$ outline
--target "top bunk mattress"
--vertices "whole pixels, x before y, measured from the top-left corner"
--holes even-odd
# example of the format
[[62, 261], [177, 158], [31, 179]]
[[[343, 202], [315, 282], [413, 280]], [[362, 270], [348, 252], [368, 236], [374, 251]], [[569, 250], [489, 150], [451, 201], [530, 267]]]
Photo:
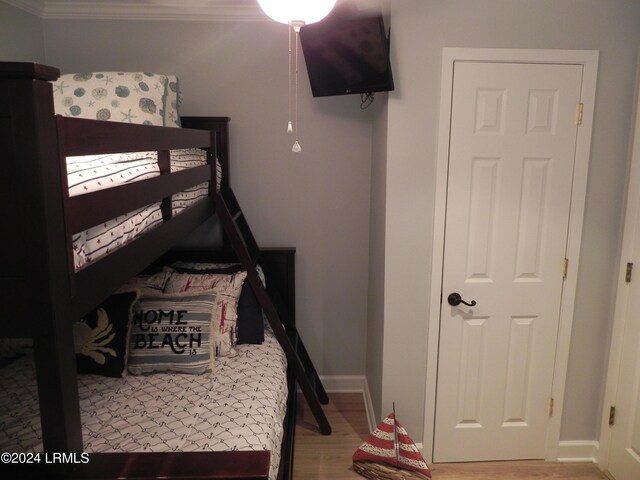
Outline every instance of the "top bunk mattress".
[[[77, 196], [154, 177], [160, 175], [157, 151], [74, 157], [66, 157], [68, 176], [69, 196]], [[72, 239], [75, 270], [79, 270], [88, 264], [99, 259], [146, 232], [160, 225], [163, 221], [160, 202], [156, 202], [80, 232], [74, 232]], [[207, 152], [201, 149], [170, 150], [170, 163], [171, 173], [207, 164]], [[208, 197], [209, 187], [207, 181], [172, 196], [172, 214], [177, 215], [198, 201]], [[219, 191], [222, 174], [221, 164], [216, 160], [216, 191]]]
[[[69, 192], [69, 196], [76, 196], [120, 185], [154, 177], [160, 174], [158, 163], [158, 154], [155, 150], [145, 152], [138, 152], [70, 157], [66, 158]], [[205, 165], [207, 160], [206, 152], [201, 148], [170, 150], [170, 160], [171, 172], [179, 171], [198, 166]]]
[[[88, 155], [80, 157], [67, 157], [69, 196], [77, 196], [158, 176], [160, 172], [158, 164], [158, 152], [134, 152], [106, 155]], [[89, 228], [81, 232], [75, 232], [72, 237], [73, 249], [73, 263], [76, 271], [112, 252], [146, 232], [160, 225], [163, 220], [159, 201]], [[198, 148], [170, 151], [171, 173], [207, 164], [207, 152]], [[209, 194], [209, 186], [206, 182], [194, 186], [172, 196], [171, 201], [173, 215], [177, 215], [200, 200], [206, 199]], [[220, 183], [222, 176], [222, 168], [216, 158], [216, 191], [220, 191]]]
[[[67, 73], [52, 82], [54, 110], [56, 114], [66, 117], [166, 127], [181, 127], [179, 108], [181, 103], [180, 85], [177, 76], [169, 74], [142, 72], [97, 71], [90, 72]], [[160, 174], [157, 152], [134, 152], [111, 155], [92, 155], [80, 157], [67, 157], [66, 161], [70, 196], [76, 196], [115, 186], [150, 178]], [[161, 224], [163, 220], [160, 206], [157, 202], [82, 232], [72, 232], [74, 267], [78, 270], [125, 244], [147, 231]], [[170, 151], [171, 172], [207, 164], [207, 153], [200, 148]], [[172, 213], [177, 214], [208, 195], [208, 184], [204, 183], [172, 196]], [[216, 158], [217, 183], [215, 187], [218, 192], [221, 176], [219, 163]]]

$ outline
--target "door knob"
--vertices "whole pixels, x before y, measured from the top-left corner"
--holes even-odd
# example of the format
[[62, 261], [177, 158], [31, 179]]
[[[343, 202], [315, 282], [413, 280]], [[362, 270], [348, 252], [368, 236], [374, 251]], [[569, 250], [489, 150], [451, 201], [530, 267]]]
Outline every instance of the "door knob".
[[474, 300], [470, 301], [472, 302], [467, 302], [463, 300], [460, 294], [456, 292], [449, 294], [447, 301], [448, 299], [448, 303], [452, 306], [457, 306], [462, 303], [463, 304], [471, 307], [476, 305], [478, 303]]

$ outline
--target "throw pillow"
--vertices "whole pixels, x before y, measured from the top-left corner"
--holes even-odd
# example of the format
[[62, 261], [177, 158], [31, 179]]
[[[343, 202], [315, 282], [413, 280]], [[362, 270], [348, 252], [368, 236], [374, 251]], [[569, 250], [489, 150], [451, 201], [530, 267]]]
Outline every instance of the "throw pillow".
[[[237, 314], [237, 344], [262, 344], [264, 340], [264, 320], [261, 306], [249, 282], [245, 281], [242, 287], [238, 303]], [[181, 262], [176, 262], [171, 266], [177, 271], [183, 273], [202, 273], [220, 274], [225, 273], [230, 274], [242, 271], [242, 266], [239, 264], [213, 264]], [[259, 265], [257, 265], [258, 272], [264, 284], [264, 276]]]
[[173, 273], [165, 287], [165, 293], [191, 292], [212, 289], [217, 296], [213, 309], [213, 318], [214, 356], [233, 356], [237, 353], [234, 348], [236, 344], [236, 336], [237, 308], [240, 294], [247, 272], [239, 272], [230, 275], [222, 274], [207, 274]]
[[137, 297], [137, 292], [128, 292], [113, 295], [79, 321], [74, 324], [73, 329], [77, 368], [78, 373], [87, 374], [95, 374], [110, 377], [121, 377], [125, 369], [127, 337], [131, 309]]
[[212, 337], [211, 333], [212, 315], [217, 295], [212, 291], [202, 291], [177, 294], [151, 294], [142, 296], [136, 303], [133, 309], [131, 333], [129, 339], [128, 371], [134, 375], [168, 371], [181, 373], [198, 374], [213, 371]]
[[91, 73], [73, 73], [62, 75], [53, 85], [55, 113], [66, 116], [129, 123], [163, 126], [167, 84], [167, 76], [153, 73], [135, 72], [95, 72]]
[[10, 338], [0, 339], [0, 369], [10, 364], [14, 361], [23, 356], [33, 348], [33, 341], [29, 338], [20, 338], [18, 339]]
[[141, 294], [158, 293], [163, 293], [163, 290], [167, 282], [171, 275], [171, 271], [162, 271], [151, 275], [141, 275], [131, 278], [122, 286], [118, 289], [117, 293], [134, 291], [138, 290]]
[[179, 81], [175, 75], [167, 75], [167, 86], [163, 112], [164, 120], [164, 125], [168, 127], [181, 127], [179, 111], [181, 104], [181, 95]]

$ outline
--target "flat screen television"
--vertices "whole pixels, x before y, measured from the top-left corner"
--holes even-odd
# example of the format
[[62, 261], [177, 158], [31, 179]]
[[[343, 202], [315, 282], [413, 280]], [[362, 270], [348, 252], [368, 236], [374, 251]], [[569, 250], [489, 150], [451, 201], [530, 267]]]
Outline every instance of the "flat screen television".
[[337, 11], [320, 22], [303, 26], [300, 30], [300, 40], [311, 86], [313, 96], [318, 97], [351, 94], [367, 94], [377, 92], [394, 90], [394, 86], [389, 56], [389, 40], [386, 34], [382, 15], [370, 15], [365, 16], [345, 14]]

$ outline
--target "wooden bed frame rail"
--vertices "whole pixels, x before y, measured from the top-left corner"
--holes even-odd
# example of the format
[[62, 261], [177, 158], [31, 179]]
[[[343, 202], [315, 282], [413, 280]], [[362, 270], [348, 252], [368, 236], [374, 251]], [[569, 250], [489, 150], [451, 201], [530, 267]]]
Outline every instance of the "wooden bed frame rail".
[[165, 479], [198, 480], [269, 480], [270, 451], [244, 451], [242, 452], [177, 452], [155, 453], [106, 453], [85, 455], [79, 454], [65, 456], [65, 463], [61, 462], [62, 455], [41, 454], [37, 463], [27, 464], [4, 464], [0, 468], [5, 478], [20, 479], [24, 478], [86, 480], [150, 480]]
[[[6, 286], [0, 295], [1, 336], [33, 338], [44, 449], [47, 454], [80, 454], [83, 450], [72, 324], [107, 297], [128, 279], [142, 270], [215, 213], [214, 188], [210, 188], [210, 200], [200, 202], [175, 217], [163, 210], [163, 224], [116, 251], [76, 272], [73, 267], [71, 234], [154, 201], [162, 201], [189, 186], [216, 179], [215, 156], [223, 166], [222, 186], [228, 186], [228, 117], [184, 117], [182, 129], [123, 124], [61, 117], [54, 113], [52, 82], [59, 77], [59, 69], [31, 63], [0, 62], [0, 207], [3, 229], [0, 281]], [[52, 469], [44, 465], [35, 470], [45, 479], [49, 474], [87, 478], [221, 478], [267, 478], [270, 452], [201, 452], [161, 454], [93, 454], [88, 463]], [[79, 197], [68, 197], [65, 156], [144, 150], [158, 150], [161, 176]], [[169, 149], [203, 147], [209, 152], [209, 166], [169, 174]], [[286, 459], [285, 467], [290, 470], [290, 459]], [[282, 449], [292, 451], [292, 444]]]

